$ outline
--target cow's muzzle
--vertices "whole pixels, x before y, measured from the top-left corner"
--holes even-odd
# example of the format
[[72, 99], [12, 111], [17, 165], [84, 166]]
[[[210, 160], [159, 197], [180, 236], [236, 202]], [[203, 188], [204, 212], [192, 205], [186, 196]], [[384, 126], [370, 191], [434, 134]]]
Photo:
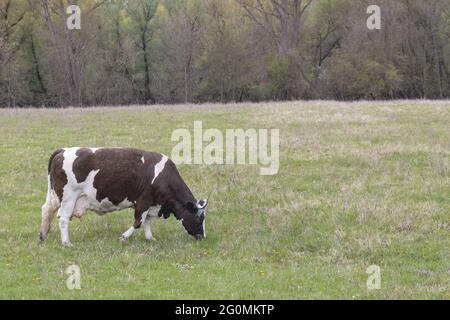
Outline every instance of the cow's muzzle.
[[201, 240], [205, 237], [203, 235], [199, 234], [198, 234], [195, 236], [196, 240]]

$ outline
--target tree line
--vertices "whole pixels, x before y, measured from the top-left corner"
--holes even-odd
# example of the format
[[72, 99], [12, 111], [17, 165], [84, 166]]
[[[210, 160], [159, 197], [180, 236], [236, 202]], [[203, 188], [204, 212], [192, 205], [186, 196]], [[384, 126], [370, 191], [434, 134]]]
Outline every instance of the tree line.
[[[442, 0], [180, 0], [0, 0], [0, 107], [60, 107], [71, 106], [260, 101], [271, 100], [321, 99], [355, 100], [360, 99], [449, 98], [450, 91], [450, 1]], [[370, 30], [367, 26], [367, 7], [374, 2], [381, 8], [381, 30]], [[81, 7], [81, 30], [71, 30], [67, 25], [67, 8], [70, 4]]]

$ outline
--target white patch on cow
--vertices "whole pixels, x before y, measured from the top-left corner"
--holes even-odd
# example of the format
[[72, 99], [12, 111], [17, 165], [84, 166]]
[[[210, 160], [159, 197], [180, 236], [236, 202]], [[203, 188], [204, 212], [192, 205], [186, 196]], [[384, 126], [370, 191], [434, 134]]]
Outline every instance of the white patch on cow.
[[205, 221], [204, 219], [202, 223], [203, 233], [203, 237], [206, 238], [206, 232], [205, 225]]
[[145, 163], [145, 158], [143, 157], [142, 156], [141, 160], [144, 165]]
[[129, 239], [133, 233], [134, 233], [136, 229], [135, 229], [133, 225], [132, 227], [129, 228], [126, 232], [122, 234], [122, 239], [125, 240]]
[[65, 150], [63, 155], [64, 157], [63, 165], [62, 167], [66, 174], [68, 182], [64, 188], [78, 185], [75, 175], [73, 171], [73, 164], [75, 160], [76, 160], [78, 156], [76, 155], [77, 151], [81, 148], [70, 148], [66, 149], [63, 150]]
[[156, 179], [162, 171], [163, 171], [167, 161], [168, 161], [168, 157], [164, 155], [163, 156], [160, 162], [155, 165], [154, 173], [154, 177], [151, 183], [152, 185]]
[[148, 213], [148, 210], [146, 211], [142, 214], [141, 221], [141, 223], [144, 223], [146, 221]]
[[94, 181], [95, 177], [98, 173], [101, 170], [92, 170], [88, 175], [85, 181], [77, 185], [82, 189], [83, 194], [85, 194], [88, 198], [90, 203], [94, 199], [96, 202], [97, 190], [94, 186]]
[[96, 151], [97, 151], [101, 149], [102, 148], [90, 148], [90, 149], [95, 155]]

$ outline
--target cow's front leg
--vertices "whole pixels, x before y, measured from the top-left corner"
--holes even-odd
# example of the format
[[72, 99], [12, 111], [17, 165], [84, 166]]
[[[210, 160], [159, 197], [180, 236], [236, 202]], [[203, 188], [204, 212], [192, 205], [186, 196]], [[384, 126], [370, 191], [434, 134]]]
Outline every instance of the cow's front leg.
[[129, 228], [126, 232], [123, 233], [120, 239], [123, 241], [125, 241], [129, 239], [135, 231], [141, 227], [142, 222], [142, 218], [144, 211], [139, 209], [135, 209], [135, 222], [133, 226]]
[[73, 209], [74, 211], [75, 201], [73, 200], [66, 200], [61, 203], [61, 208], [60, 206], [58, 214], [59, 220], [59, 224], [61, 235], [61, 239], [62, 245], [67, 246], [71, 246], [71, 244], [69, 238], [69, 222], [72, 215]]
[[132, 227], [131, 227], [125, 232], [121, 235], [120, 239], [121, 241], [125, 241], [129, 239], [135, 231], [136, 230], [133, 225]]

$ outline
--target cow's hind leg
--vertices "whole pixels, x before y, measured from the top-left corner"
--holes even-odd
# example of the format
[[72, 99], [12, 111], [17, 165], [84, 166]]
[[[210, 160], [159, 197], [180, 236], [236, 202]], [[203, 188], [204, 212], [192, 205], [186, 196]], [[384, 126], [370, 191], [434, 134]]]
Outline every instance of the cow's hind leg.
[[50, 186], [50, 180], [45, 204], [42, 207], [42, 221], [39, 236], [40, 241], [45, 241], [51, 228], [51, 223], [55, 215], [55, 214], [59, 207], [59, 200], [57, 196]]
[[52, 204], [45, 203], [42, 207], [42, 220], [41, 227], [39, 235], [39, 240], [44, 242], [47, 238], [51, 228], [51, 223], [55, 215], [56, 210], [50, 205]]
[[69, 222], [75, 207], [76, 199], [63, 199], [61, 206], [58, 212], [60, 232], [61, 232], [61, 239], [62, 245], [67, 246], [71, 246], [71, 244], [69, 238]]

